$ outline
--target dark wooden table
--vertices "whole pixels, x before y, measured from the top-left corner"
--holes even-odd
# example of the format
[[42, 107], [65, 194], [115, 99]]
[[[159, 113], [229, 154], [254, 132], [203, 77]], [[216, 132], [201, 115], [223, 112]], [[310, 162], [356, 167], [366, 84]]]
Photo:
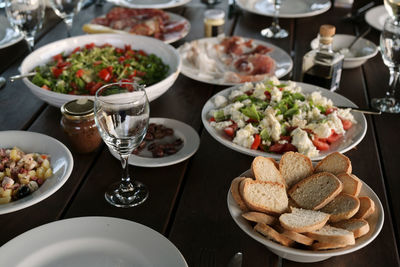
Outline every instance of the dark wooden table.
[[[244, 253], [243, 266], [296, 266], [307, 265], [281, 259], [241, 231], [229, 215], [226, 203], [226, 195], [232, 179], [248, 169], [253, 158], [229, 149], [213, 139], [203, 127], [200, 116], [202, 107], [211, 96], [224, 88], [195, 81], [180, 75], [174, 85], [163, 95], [151, 103], [151, 116], [173, 118], [191, 125], [200, 135], [201, 143], [198, 151], [193, 157], [179, 164], [158, 168], [131, 167], [132, 176], [148, 185], [150, 198], [139, 207], [124, 209], [114, 208], [104, 200], [104, 193], [108, 185], [119, 179], [120, 163], [112, 156], [104, 145], [92, 154], [74, 154], [74, 170], [65, 185], [50, 197], [35, 205], [16, 212], [0, 216], [1, 233], [0, 244], [5, 243], [20, 234], [40, 225], [65, 218], [84, 216], [108, 216], [128, 219], [148, 226], [164, 235], [177, 246], [190, 266], [198, 265], [206, 251], [216, 252], [216, 266], [225, 266], [236, 252], [240, 251]], [[400, 171], [400, 142], [396, 141], [400, 128], [400, 115], [384, 114], [378, 116], [367, 115], [368, 128], [366, 136], [357, 147], [346, 153], [353, 163], [353, 172], [365, 182], [377, 193], [384, 207], [385, 221], [382, 231], [372, 243], [356, 252], [310, 265], [321, 266], [399, 266], [400, 196], [400, 183], [398, 178]], [[59, 109], [48, 105], [35, 97], [21, 81], [6, 84], [0, 92], [0, 130], [23, 130], [43, 133], [59, 140], [69, 146], [59, 123], [61, 115]], [[310, 49], [309, 43], [315, 37], [321, 24], [329, 23], [335, 25], [338, 33], [355, 34], [366, 25], [362, 17], [354, 23], [341, 19], [351, 10], [332, 6], [326, 13], [312, 17], [296, 19], [281, 19], [280, 24], [291, 33], [287, 39], [266, 41], [281, 47], [293, 57], [294, 69], [284, 78], [299, 81], [302, 57]], [[383, 96], [389, 79], [388, 71], [378, 54], [361, 67], [343, 71], [340, 88], [337, 92], [348, 98], [361, 107], [369, 107], [371, 98]], [[261, 39], [259, 31], [271, 23], [271, 18], [257, 15], [242, 11], [226, 21], [225, 34]], [[203, 37], [203, 14], [207, 7], [199, 0], [192, 0], [189, 4], [169, 10], [185, 17], [191, 22], [191, 31], [184, 39], [173, 44], [176, 48], [185, 42]], [[24, 41], [0, 51], [0, 74], [6, 77], [17, 74], [19, 65], [28, 52]], [[36, 48], [66, 37], [66, 26], [48, 9], [47, 20], [38, 38]], [[99, 6], [92, 5], [80, 12], [74, 23], [72, 35], [84, 34], [80, 27], [94, 17], [106, 13], [112, 5]], [[366, 38], [378, 44], [379, 32], [373, 29]], [[228, 3], [224, 1], [216, 6], [227, 11]], [[366, 1], [356, 0], [353, 9], [361, 6]]]

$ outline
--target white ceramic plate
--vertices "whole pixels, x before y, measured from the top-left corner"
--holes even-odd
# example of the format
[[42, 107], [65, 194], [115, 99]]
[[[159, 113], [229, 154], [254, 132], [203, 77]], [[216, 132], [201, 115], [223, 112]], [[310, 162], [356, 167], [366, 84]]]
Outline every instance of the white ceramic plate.
[[[215, 108], [214, 99], [217, 95], [221, 95], [227, 98], [234, 87], [231, 87], [219, 92], [207, 101], [202, 110], [202, 121], [210, 135], [214, 137], [219, 142], [227, 147], [242, 153], [253, 156], [261, 156], [270, 157], [276, 159], [280, 159], [282, 155], [278, 154], [269, 153], [258, 150], [249, 149], [235, 144], [227, 138], [223, 132], [218, 131], [209, 124], [209, 111]], [[332, 144], [331, 145], [329, 150], [325, 151], [320, 151], [319, 156], [310, 158], [314, 161], [322, 159], [329, 154], [336, 151], [344, 153], [351, 149], [361, 142], [366, 133], [367, 125], [365, 117], [362, 113], [356, 112], [351, 112], [358, 124], [353, 124], [353, 127], [350, 128], [342, 138]], [[348, 99], [338, 94], [317, 86], [298, 82], [295, 83], [302, 87], [302, 92], [308, 94], [314, 91], [320, 91], [322, 95], [332, 100], [335, 106], [358, 107]]]
[[[324, 260], [334, 256], [344, 255], [358, 250], [364, 247], [374, 240], [381, 231], [384, 221], [384, 213], [382, 205], [378, 197], [372, 189], [368, 185], [363, 182], [363, 185], [359, 196], [367, 196], [375, 202], [375, 212], [366, 220], [369, 222], [370, 228], [369, 233], [362, 237], [356, 239], [356, 245], [348, 246], [344, 248], [322, 251], [303, 250], [301, 249], [286, 247], [265, 238], [254, 231], [250, 223], [241, 216], [242, 211], [234, 200], [229, 189], [227, 199], [227, 203], [230, 214], [238, 226], [248, 235], [265, 246], [274, 253], [286, 259], [298, 262], [315, 262]], [[251, 170], [249, 170], [240, 175], [241, 176], [253, 178]]]
[[[122, 34], [94, 34], [92, 35], [83, 35], [65, 39], [48, 44], [36, 50], [27, 56], [23, 61], [21, 65], [21, 74], [25, 74], [33, 70], [36, 66], [45, 64], [50, 61], [51, 57], [60, 53], [64, 52], [68, 54], [74, 50], [78, 46], [84, 46], [85, 44], [94, 43], [100, 45], [107, 43], [117, 47], [124, 47], [125, 44], [130, 44], [133, 49], [141, 49], [148, 53], [153, 53], [162, 59], [165, 64], [169, 65], [169, 72], [164, 80], [145, 88], [150, 102], [156, 99], [168, 90], [175, 81], [179, 74], [181, 67], [179, 55], [177, 51], [172, 46], [154, 38], [136, 35]], [[37, 86], [30, 82], [28, 78], [24, 78], [23, 81], [30, 89], [34, 95], [53, 106], [59, 107], [66, 102], [79, 98], [88, 98], [94, 100], [94, 96], [82, 96], [63, 94], [46, 90]]]
[[[331, 6], [331, 0], [282, 0], [281, 8], [279, 14], [279, 18], [297, 18], [308, 17], [318, 15], [327, 11]], [[274, 16], [274, 8], [273, 1], [269, 0], [236, 0], [238, 6], [247, 11], [261, 15], [268, 16]]]
[[369, 10], [365, 13], [365, 19], [368, 24], [374, 28], [380, 31], [382, 31], [384, 24], [385, 20], [389, 17], [389, 15], [384, 6], [385, 5], [379, 5], [381, 6], [377, 6]]
[[[182, 29], [182, 30], [174, 32], [164, 34], [164, 40], [161, 40], [164, 42], [169, 44], [179, 40], [183, 38], [189, 33], [190, 29], [190, 22], [185, 18], [179, 15], [173, 13], [167, 12], [166, 13], [169, 17], [171, 22], [173, 22], [184, 21], [185, 25]], [[129, 34], [129, 32], [125, 32], [120, 30], [116, 30], [111, 28], [96, 24], [92, 24], [88, 23], [83, 26], [83, 31], [84, 31], [88, 33], [112, 33]]]
[[23, 233], [2, 246], [0, 252], [0, 266], [39, 267], [52, 267], [56, 266], [71, 267], [79, 266], [92, 267], [101, 267], [118, 266], [122, 267], [141, 266], [156, 266], [187, 267], [185, 260], [177, 248], [165, 237], [148, 227], [128, 220], [108, 217], [79, 217], [57, 221], [43, 225]]
[[179, 6], [184, 5], [190, 2], [192, 0], [108, 0], [108, 2], [114, 3], [114, 4], [126, 7], [133, 8], [157, 8], [162, 9], [171, 8]]
[[[266, 46], [274, 49], [266, 55], [270, 56], [270, 57], [275, 60], [276, 64], [275, 76], [279, 78], [283, 77], [291, 71], [293, 66], [293, 62], [289, 54], [279, 47], [269, 43], [263, 41], [253, 40], [254, 44], [258, 44]], [[189, 62], [182, 56], [181, 47], [177, 49], [179, 51], [182, 63], [182, 68], [181, 73], [190, 78], [198, 81], [207, 83], [212, 84], [229, 86], [238, 84], [229, 82], [219, 81], [212, 79], [204, 78], [204, 76], [199, 76], [199, 69]], [[215, 37], [211, 38], [204, 38], [196, 41], [205, 42], [218, 43], [218, 39]]]
[[5, 48], [14, 44], [22, 40], [23, 38], [22, 34], [21, 34], [13, 29], [10, 25], [6, 17], [4, 16], [0, 16], [0, 49]]
[[10, 148], [17, 147], [27, 153], [35, 152], [50, 155], [50, 164], [54, 174], [41, 185], [38, 190], [23, 198], [6, 204], [0, 204], [0, 214], [3, 214], [19, 210], [33, 205], [45, 199], [57, 191], [68, 179], [73, 169], [73, 158], [71, 153], [65, 145], [53, 138], [39, 133], [22, 131], [0, 131], [0, 148]]
[[[135, 166], [148, 167], [161, 167], [176, 164], [185, 160], [192, 156], [196, 152], [198, 148], [200, 143], [200, 139], [196, 131], [190, 126], [182, 122], [176, 120], [165, 118], [150, 118], [150, 123], [162, 124], [163, 125], [174, 130], [174, 137], [179, 138], [183, 140], [183, 147], [174, 154], [166, 156], [159, 158], [152, 158], [151, 152], [147, 151], [147, 147], [143, 150], [137, 155], [132, 154], [129, 158], [128, 163]], [[113, 156], [119, 159], [119, 155], [111, 149], [110, 150]], [[162, 140], [154, 140], [157, 142], [162, 142]]]

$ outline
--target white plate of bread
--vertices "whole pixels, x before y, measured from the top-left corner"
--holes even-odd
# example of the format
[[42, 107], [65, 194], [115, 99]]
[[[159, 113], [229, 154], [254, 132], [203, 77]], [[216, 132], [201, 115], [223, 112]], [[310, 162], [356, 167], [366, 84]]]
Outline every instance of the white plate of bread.
[[381, 230], [384, 220], [384, 214], [382, 205], [378, 197], [370, 187], [352, 173], [351, 160], [339, 152], [332, 153], [319, 162], [313, 165], [309, 158], [296, 152], [286, 152], [278, 164], [274, 159], [258, 156], [252, 162], [251, 168], [232, 181], [227, 199], [229, 212], [236, 223], [244, 232], [254, 239], [263, 244], [274, 253], [283, 258], [298, 262], [317, 262], [336, 256], [347, 254], [360, 249], [374, 240]]

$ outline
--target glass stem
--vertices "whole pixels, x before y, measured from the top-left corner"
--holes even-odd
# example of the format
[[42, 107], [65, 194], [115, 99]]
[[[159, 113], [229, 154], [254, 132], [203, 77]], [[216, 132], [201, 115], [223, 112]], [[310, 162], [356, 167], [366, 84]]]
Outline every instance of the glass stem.
[[389, 85], [389, 89], [386, 93], [386, 97], [392, 101], [394, 105], [395, 99], [395, 92], [399, 79], [399, 71], [395, 70], [394, 68], [390, 68], [390, 76]]
[[121, 163], [123, 171], [122, 172], [122, 176], [121, 181], [122, 179], [122, 184], [120, 184], [124, 187], [128, 187], [131, 183], [131, 179], [129, 173], [129, 167], [128, 160], [129, 154], [127, 155], [123, 154], [125, 155], [120, 155]]
[[273, 27], [277, 28], [281, 27], [279, 25], [279, 17], [278, 17], [280, 9], [280, 1], [276, 0], [274, 2], [274, 14], [273, 21], [272, 23]]
[[70, 37], [71, 37], [71, 34], [73, 22], [73, 16], [69, 16], [65, 18], [64, 21], [66, 25], [67, 31], [67, 36]]
[[34, 48], [34, 37], [32, 36], [26, 36], [25, 38], [28, 44], [29, 51], [32, 52]]

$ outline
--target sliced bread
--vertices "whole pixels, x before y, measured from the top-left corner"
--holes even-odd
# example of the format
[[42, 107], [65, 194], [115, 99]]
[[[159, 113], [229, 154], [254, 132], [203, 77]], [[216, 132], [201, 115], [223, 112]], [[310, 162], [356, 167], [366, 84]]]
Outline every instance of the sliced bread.
[[282, 232], [282, 236], [283, 235], [296, 242], [305, 245], [310, 246], [314, 241], [313, 239], [308, 237], [304, 235], [293, 231], [287, 230], [286, 230]]
[[351, 220], [347, 220], [343, 221], [333, 224], [334, 227], [342, 228], [343, 229], [353, 232], [355, 238], [358, 238], [368, 233], [370, 229], [370, 227], [367, 221], [363, 219], [349, 219]]
[[367, 219], [370, 215], [374, 213], [375, 209], [375, 204], [373, 200], [368, 197], [364, 196], [360, 197], [359, 196], [360, 206], [360, 207], [358, 211], [355, 215], [354, 217], [360, 219]]
[[259, 156], [255, 158], [254, 159], [251, 166], [252, 171], [256, 180], [263, 181], [276, 182], [284, 184], [286, 186], [285, 180], [283, 178], [278, 168], [278, 166], [274, 159]]
[[362, 183], [360, 179], [354, 175], [352, 174], [345, 173], [341, 173], [337, 175], [337, 177], [343, 184], [343, 188], [342, 192], [345, 193], [352, 195], [356, 197], [358, 196], [360, 192], [362, 187]]
[[353, 232], [345, 230], [345, 229], [338, 228], [327, 225], [326, 224], [323, 228], [305, 234], [305, 235], [322, 243], [331, 244], [351, 245], [355, 244], [355, 241]]
[[265, 224], [259, 223], [258, 223], [254, 226], [254, 230], [258, 232], [269, 239], [279, 243], [285, 246], [290, 246], [294, 243], [293, 240], [292, 240], [285, 236], [279, 233], [271, 227]]
[[324, 250], [331, 249], [342, 248], [347, 246], [347, 244], [328, 243], [325, 243], [317, 242], [313, 244], [312, 247], [313, 250]]
[[342, 184], [338, 178], [334, 175], [330, 173], [325, 172], [321, 172], [313, 175], [302, 180], [298, 183], [291, 187], [288, 193], [290, 196], [297, 205], [302, 208], [312, 210], [317, 210], [322, 208], [338, 195], [342, 190]]
[[240, 182], [245, 179], [247, 179], [244, 177], [236, 177], [236, 178], [232, 180], [230, 190], [233, 198], [238, 205], [241, 210], [243, 211], [247, 211], [248, 209], [243, 200], [240, 194], [239, 190]]
[[314, 170], [315, 173], [324, 172], [329, 172], [336, 175], [340, 173], [351, 173], [352, 171], [352, 167], [350, 159], [344, 155], [338, 152], [335, 152], [330, 154], [320, 161], [316, 166]]
[[308, 232], [320, 229], [325, 225], [329, 218], [329, 214], [317, 211], [309, 210], [295, 208], [291, 207], [292, 212], [283, 214], [278, 218], [283, 228], [296, 232], [302, 233], [303, 232]]
[[288, 199], [285, 186], [281, 183], [264, 181], [260, 181], [254, 180], [250, 178], [245, 178], [247, 179], [242, 180], [239, 187], [242, 198], [248, 208], [253, 211], [257, 211], [272, 214], [280, 214], [286, 211], [288, 207]]
[[276, 222], [277, 219], [275, 217], [268, 215], [264, 213], [258, 212], [247, 212], [242, 214], [242, 218], [243, 216], [246, 220], [258, 223], [262, 223], [265, 224], [270, 225]]
[[304, 155], [297, 152], [286, 152], [282, 157], [279, 163], [279, 169], [286, 183], [289, 188], [293, 185], [297, 183], [301, 180], [313, 174], [313, 166], [310, 158]]
[[348, 219], [354, 216], [358, 211], [360, 206], [360, 202], [357, 197], [355, 197], [351, 195], [343, 193], [341, 193], [337, 196], [330, 202], [324, 207], [320, 210], [323, 212], [327, 213], [331, 215], [329, 219], [330, 222], [336, 222]]

